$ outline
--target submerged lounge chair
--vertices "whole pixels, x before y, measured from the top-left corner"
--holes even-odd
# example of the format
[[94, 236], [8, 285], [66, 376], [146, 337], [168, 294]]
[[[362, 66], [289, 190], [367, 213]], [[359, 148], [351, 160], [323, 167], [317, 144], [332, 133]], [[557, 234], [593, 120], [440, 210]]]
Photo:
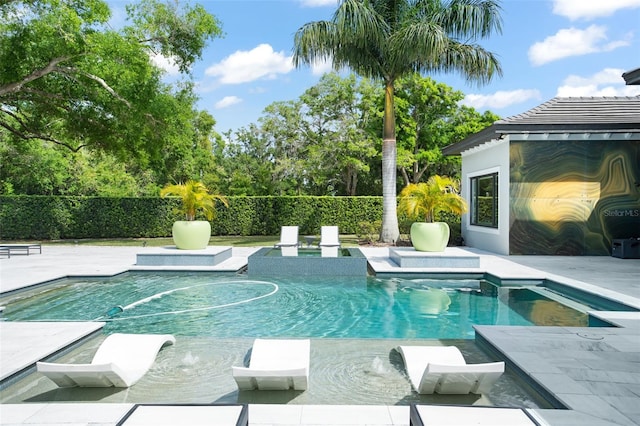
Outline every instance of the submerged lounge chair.
[[310, 355], [310, 340], [255, 339], [251, 353], [251, 359], [248, 368], [242, 367], [232, 367], [234, 378], [240, 390], [286, 390], [290, 389], [299, 390], [306, 390], [308, 386]]
[[493, 385], [504, 372], [504, 362], [498, 362], [478, 364], [466, 364], [463, 355], [457, 347], [453, 346], [442, 347], [438, 346], [398, 346], [397, 350], [402, 355], [407, 373], [413, 387], [419, 394], [431, 394], [435, 392], [442, 394], [466, 394], [470, 393], [479, 394], [488, 392]]
[[321, 239], [319, 245], [321, 249], [321, 257], [337, 257], [338, 253], [338, 250], [341, 245], [339, 238], [339, 231], [338, 226], [321, 226]]
[[171, 335], [141, 334], [112, 334], [105, 339], [96, 352], [90, 364], [69, 364], [37, 362], [37, 371], [43, 374], [56, 383], [59, 387], [70, 387], [74, 386], [89, 387], [129, 387], [136, 383], [151, 368], [160, 349], [166, 344], [175, 344], [175, 338]]

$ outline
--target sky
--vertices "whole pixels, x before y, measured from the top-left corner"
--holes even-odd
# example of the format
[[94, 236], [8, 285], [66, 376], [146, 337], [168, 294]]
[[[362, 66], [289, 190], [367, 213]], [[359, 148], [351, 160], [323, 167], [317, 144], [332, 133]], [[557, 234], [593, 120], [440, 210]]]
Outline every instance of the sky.
[[[438, 81], [466, 94], [463, 102], [481, 112], [489, 110], [502, 117], [520, 114], [556, 96], [640, 96], [640, 86], [625, 86], [621, 73], [640, 68], [640, 0], [501, 0], [502, 32], [479, 42], [485, 48], [496, 54], [502, 66], [503, 76], [495, 78], [491, 83], [479, 87], [454, 74], [427, 75]], [[295, 68], [291, 62], [294, 33], [307, 22], [331, 19], [338, 0], [199, 0], [201, 4], [220, 21], [224, 36], [211, 41], [200, 60], [193, 66], [192, 75], [200, 99], [197, 107], [209, 112], [216, 120], [216, 130], [221, 133], [257, 123], [265, 108], [273, 102], [295, 100], [306, 90], [318, 82], [323, 73], [331, 71], [330, 63]], [[166, 80], [171, 81], [177, 71], [166, 58], [154, 58], [167, 71]], [[121, 12], [124, 3], [116, 2], [115, 15]]]

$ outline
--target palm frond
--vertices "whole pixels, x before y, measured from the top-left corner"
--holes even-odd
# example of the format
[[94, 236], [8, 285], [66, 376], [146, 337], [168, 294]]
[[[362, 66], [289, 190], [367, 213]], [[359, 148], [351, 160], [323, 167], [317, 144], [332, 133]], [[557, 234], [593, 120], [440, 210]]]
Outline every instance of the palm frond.
[[444, 6], [439, 14], [441, 24], [453, 38], [461, 40], [476, 40], [482, 38], [486, 38], [495, 33], [500, 33], [502, 29], [502, 21], [500, 16], [501, 8], [499, 4], [496, 0], [453, 0], [445, 8]]
[[459, 187], [457, 181], [445, 176], [434, 175], [425, 182], [407, 185], [401, 192], [398, 210], [404, 213], [410, 218], [415, 220], [422, 219], [427, 222], [431, 222], [435, 220], [438, 214], [442, 212], [447, 212], [459, 215], [467, 212], [467, 205], [465, 200], [458, 193]]
[[225, 196], [217, 194], [210, 194], [208, 189], [202, 182], [190, 180], [185, 183], [166, 185], [160, 192], [160, 197], [174, 196], [180, 198], [182, 203], [181, 211], [185, 216], [187, 221], [194, 220], [198, 211], [201, 210], [208, 220], [214, 219], [216, 214], [216, 205], [217, 201], [228, 207], [228, 202]]

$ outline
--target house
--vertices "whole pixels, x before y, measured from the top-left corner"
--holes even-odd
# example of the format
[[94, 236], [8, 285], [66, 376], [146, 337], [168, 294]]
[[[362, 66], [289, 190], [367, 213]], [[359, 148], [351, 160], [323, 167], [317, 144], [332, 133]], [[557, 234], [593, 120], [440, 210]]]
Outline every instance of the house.
[[[469, 204], [469, 213], [462, 218], [462, 232], [466, 245], [502, 254], [575, 255], [610, 255], [614, 240], [640, 237], [640, 97], [624, 97], [554, 98], [524, 113], [497, 121], [487, 128], [443, 149], [444, 155], [462, 155], [462, 194]], [[635, 69], [629, 76], [628, 84], [638, 77]]]

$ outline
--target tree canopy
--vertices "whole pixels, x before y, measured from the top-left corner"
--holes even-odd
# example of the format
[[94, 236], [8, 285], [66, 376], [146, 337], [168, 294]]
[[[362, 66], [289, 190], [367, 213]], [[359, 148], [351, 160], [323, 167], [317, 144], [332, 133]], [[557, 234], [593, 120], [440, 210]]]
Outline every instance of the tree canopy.
[[174, 114], [179, 114], [186, 103], [192, 108], [191, 87], [175, 88], [162, 83], [162, 70], [152, 64], [151, 56], [159, 54], [174, 60], [183, 73], [188, 73], [190, 67], [200, 56], [207, 41], [221, 35], [220, 23], [200, 6], [190, 7], [171, 2], [163, 3], [156, 0], [145, 0], [127, 8], [129, 21], [122, 29], [112, 29], [108, 24], [111, 9], [103, 0], [10, 0], [0, 3], [0, 128], [9, 133], [7, 139], [17, 143], [32, 141], [48, 142], [76, 152], [84, 148], [113, 154], [123, 158], [134, 155], [141, 160], [160, 160], [166, 143], [166, 135], [176, 133]]
[[[384, 89], [366, 78], [358, 78], [353, 74], [342, 77], [334, 72], [323, 76], [318, 83], [305, 91], [297, 100], [275, 102], [266, 108], [258, 122], [225, 135], [226, 140], [215, 147], [215, 158], [221, 172], [220, 191], [232, 195], [379, 195], [382, 188], [380, 158], [381, 141], [378, 136], [383, 117]], [[399, 155], [398, 166], [403, 177], [402, 182], [395, 182], [398, 190], [410, 183], [425, 181], [433, 174], [458, 175], [460, 164], [458, 157], [443, 157], [441, 149], [493, 123], [500, 117], [490, 112], [481, 114], [472, 108], [460, 105], [463, 94], [446, 85], [416, 74], [412, 74], [398, 80], [398, 90], [395, 95]]]
[[[424, 180], [434, 174], [454, 175], [459, 167], [458, 159], [443, 158], [439, 149], [485, 127], [498, 117], [458, 105], [463, 94], [412, 71], [394, 80], [392, 93], [376, 79], [330, 73], [296, 99], [269, 104], [257, 122], [222, 136], [215, 132], [215, 117], [194, 107], [197, 100], [189, 72], [208, 41], [221, 35], [220, 23], [199, 6], [187, 7], [173, 1], [144, 0], [127, 7], [128, 21], [118, 28], [111, 28], [109, 4], [100, 0], [9, 0], [0, 3], [0, 194], [21, 194], [125, 196], [156, 195], [163, 186], [196, 179], [219, 194], [238, 195], [394, 195], [402, 186]], [[398, 151], [397, 169], [403, 177], [400, 185], [395, 178], [396, 159], [393, 155], [394, 180], [385, 182], [383, 172], [391, 163], [380, 162], [389, 140], [379, 138], [380, 128], [388, 122], [389, 94], [394, 107], [393, 149]], [[156, 54], [174, 60], [183, 76], [170, 85], [152, 59]], [[382, 190], [391, 181], [393, 190]]]
[[[383, 114], [384, 89], [367, 79], [330, 73], [296, 99], [274, 102], [266, 108], [257, 122], [220, 136], [214, 130], [215, 120], [208, 112], [191, 110], [190, 102], [175, 103], [172, 126], [175, 130], [165, 135], [166, 141], [160, 161], [145, 166], [133, 159], [124, 161], [109, 153], [84, 150], [75, 153], [52, 143], [32, 140], [17, 144], [5, 141], [9, 134], [0, 132], [0, 193], [123, 196], [156, 195], [165, 184], [197, 179], [216, 192], [229, 195], [379, 195], [382, 188], [380, 165], [381, 140], [378, 136]], [[435, 174], [457, 176], [460, 166], [459, 157], [442, 157], [441, 149], [493, 123], [499, 117], [489, 112], [482, 114], [458, 103], [463, 94], [444, 84], [414, 74], [398, 80], [395, 101], [397, 107], [398, 167], [403, 178], [397, 182], [397, 191], [411, 182], [423, 181]]]

